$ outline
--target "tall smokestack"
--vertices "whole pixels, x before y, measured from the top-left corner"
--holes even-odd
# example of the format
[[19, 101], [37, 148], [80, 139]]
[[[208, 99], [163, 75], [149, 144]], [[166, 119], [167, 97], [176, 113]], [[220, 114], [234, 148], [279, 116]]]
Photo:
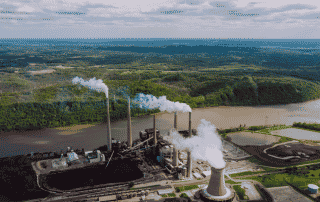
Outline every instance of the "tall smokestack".
[[178, 151], [175, 146], [173, 149], [173, 166], [178, 166]]
[[112, 150], [111, 137], [111, 133], [110, 120], [109, 105], [109, 98], [107, 98], [107, 140], [108, 150], [110, 151]]
[[174, 112], [174, 127], [177, 131], [177, 112]]
[[211, 171], [212, 171], [210, 180], [207, 189], [202, 189], [202, 196], [203, 196], [208, 199], [213, 200], [220, 201], [222, 200], [227, 201], [231, 201], [231, 200], [233, 197], [231, 190], [225, 186], [224, 173], [224, 167], [222, 168], [217, 168], [211, 167]]
[[193, 136], [192, 135], [191, 122], [191, 112], [189, 112], [189, 137]]
[[131, 148], [132, 146], [132, 142], [131, 127], [131, 120], [130, 105], [130, 97], [128, 97], [128, 112], [127, 127], [127, 137], [128, 147]]
[[154, 156], [156, 152], [157, 139], [156, 128], [156, 116], [154, 113], [153, 120], [153, 124], [154, 138]]
[[192, 176], [192, 165], [191, 152], [189, 149], [187, 152], [187, 173], [186, 177], [189, 178]]

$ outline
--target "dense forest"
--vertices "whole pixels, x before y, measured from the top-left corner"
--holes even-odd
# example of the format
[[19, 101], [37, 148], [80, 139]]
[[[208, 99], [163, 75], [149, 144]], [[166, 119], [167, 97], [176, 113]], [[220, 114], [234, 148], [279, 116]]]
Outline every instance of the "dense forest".
[[[102, 80], [109, 87], [110, 109], [111, 122], [127, 117], [127, 97], [134, 98], [138, 93], [151, 94], [157, 97], [166, 96], [168, 100], [188, 104], [192, 108], [218, 106], [250, 106], [284, 104], [302, 102], [320, 98], [320, 76], [317, 71], [319, 67], [276, 68], [243, 61], [231, 56], [219, 56], [210, 57], [205, 55], [200, 57], [192, 56], [183, 58], [171, 57], [130, 57], [130, 61], [123, 61], [121, 54], [113, 56], [114, 64], [98, 65], [92, 61], [88, 63], [85, 59], [74, 60], [71, 62], [58, 64], [65, 66], [69, 66], [73, 68], [56, 68], [51, 64], [33, 65], [29, 68], [5, 68], [0, 74], [0, 131], [23, 130], [51, 127], [66, 126], [68, 125], [106, 121], [106, 95], [79, 85], [73, 85], [71, 81], [77, 76], [87, 80], [95, 77]], [[159, 110], [140, 110], [132, 101], [131, 106], [132, 116], [157, 112]], [[45, 67], [54, 69], [53, 73], [39, 74], [33, 74], [26, 70], [40, 70]], [[90, 56], [90, 58], [98, 58], [103, 56]], [[110, 54], [107, 58], [112, 58]]]

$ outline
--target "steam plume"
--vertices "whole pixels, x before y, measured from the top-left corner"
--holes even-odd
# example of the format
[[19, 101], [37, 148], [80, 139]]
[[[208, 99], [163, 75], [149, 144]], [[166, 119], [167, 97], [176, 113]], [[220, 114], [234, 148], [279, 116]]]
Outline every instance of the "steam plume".
[[207, 160], [210, 164], [212, 166], [216, 168], [224, 168], [226, 164], [223, 158], [222, 149], [222, 143], [220, 137], [216, 133], [216, 127], [212, 124], [204, 119], [203, 118], [197, 129], [198, 133], [198, 136], [194, 136], [190, 138], [183, 138], [177, 131], [173, 131], [170, 136], [166, 136], [163, 138], [174, 144], [177, 149], [182, 150], [186, 149], [191, 151], [191, 155], [193, 159], [200, 159], [205, 161]]
[[104, 92], [106, 96], [107, 99], [108, 97], [108, 89], [107, 85], [105, 85], [101, 79], [97, 80], [96, 79], [95, 77], [89, 80], [90, 81], [84, 81], [82, 78], [76, 77], [74, 79], [73, 77], [72, 83], [75, 84], [80, 83], [81, 85], [89, 87], [89, 88], [98, 92]]
[[145, 109], [154, 109], [159, 108], [160, 111], [166, 111], [170, 113], [175, 111], [186, 112], [190, 112], [192, 111], [189, 105], [185, 104], [186, 103], [173, 102], [166, 99], [166, 96], [161, 96], [158, 98], [152, 95], [146, 95], [142, 93], [140, 93], [132, 100], [137, 103], [138, 103], [139, 107]]

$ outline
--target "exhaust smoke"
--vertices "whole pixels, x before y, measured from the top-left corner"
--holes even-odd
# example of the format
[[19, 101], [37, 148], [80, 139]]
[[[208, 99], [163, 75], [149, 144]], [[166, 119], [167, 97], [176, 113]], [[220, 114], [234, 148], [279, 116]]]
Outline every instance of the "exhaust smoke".
[[211, 166], [217, 168], [217, 169], [226, 167], [226, 163], [223, 158], [222, 149], [222, 143], [220, 138], [216, 132], [216, 127], [209, 122], [204, 119], [203, 118], [197, 129], [198, 133], [198, 136], [193, 136], [189, 138], [183, 138], [177, 131], [173, 130], [170, 136], [166, 136], [163, 138], [172, 143], [178, 150], [182, 150], [189, 149], [191, 152], [191, 157], [194, 159], [198, 159], [208, 161]]

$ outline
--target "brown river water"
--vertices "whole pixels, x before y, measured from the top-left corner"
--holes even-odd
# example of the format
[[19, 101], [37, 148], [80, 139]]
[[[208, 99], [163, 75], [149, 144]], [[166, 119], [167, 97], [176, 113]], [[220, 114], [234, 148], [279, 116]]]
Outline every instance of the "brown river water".
[[[106, 129], [106, 124], [97, 124], [93, 125], [83, 125], [61, 128], [47, 128], [35, 131], [17, 132], [8, 132], [0, 134], [0, 157], [11, 156], [21, 154], [27, 154], [31, 152], [44, 152], [65, 150], [69, 146], [75, 149], [79, 149], [92, 150], [107, 143]], [[225, 106], [193, 109], [192, 116], [192, 128], [196, 129], [202, 119], [209, 121], [219, 128], [228, 128], [237, 127], [241, 124], [246, 124], [246, 126], [279, 124], [292, 125], [293, 122], [315, 122], [320, 123], [320, 99], [306, 102], [282, 105], [247, 107], [223, 107]], [[132, 118], [132, 136], [133, 140], [139, 138], [139, 131], [153, 127], [153, 116], [144, 116]], [[169, 130], [173, 128], [174, 117], [174, 113], [162, 113], [156, 115], [156, 126], [160, 131], [161, 134], [167, 134]], [[111, 133], [113, 138], [122, 141], [126, 141], [127, 129], [127, 120], [122, 120], [111, 123]], [[178, 130], [184, 130], [188, 129], [188, 113], [178, 113]]]

